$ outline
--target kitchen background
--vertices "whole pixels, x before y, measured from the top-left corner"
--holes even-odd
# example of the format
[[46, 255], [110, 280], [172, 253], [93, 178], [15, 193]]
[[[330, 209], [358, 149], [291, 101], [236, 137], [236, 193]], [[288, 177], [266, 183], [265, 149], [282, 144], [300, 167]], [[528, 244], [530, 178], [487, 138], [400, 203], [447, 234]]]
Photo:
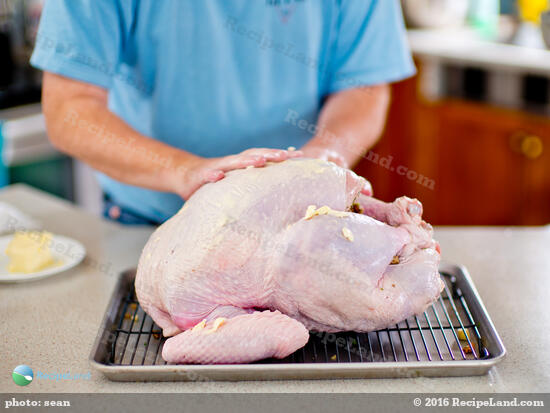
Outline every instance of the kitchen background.
[[[404, 194], [420, 199], [424, 205], [426, 221], [439, 225], [537, 225], [550, 223], [550, 50], [550, 4], [547, 0], [402, 0], [410, 42], [418, 68], [418, 76], [393, 86], [393, 101], [385, 134], [377, 145], [364, 158], [355, 170], [372, 181], [377, 198], [391, 200]], [[28, 65], [44, 0], [0, 0], [0, 186], [23, 182], [70, 200], [95, 213], [100, 214], [102, 195], [91, 170], [85, 165], [57, 152], [48, 142], [40, 106], [41, 74]]]

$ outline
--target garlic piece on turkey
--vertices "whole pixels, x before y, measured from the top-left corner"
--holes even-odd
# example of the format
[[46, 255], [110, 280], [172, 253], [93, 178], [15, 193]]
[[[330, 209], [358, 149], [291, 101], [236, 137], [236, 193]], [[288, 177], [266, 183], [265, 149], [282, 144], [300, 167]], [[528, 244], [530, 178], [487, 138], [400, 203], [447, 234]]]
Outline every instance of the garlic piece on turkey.
[[310, 205], [307, 209], [304, 219], [308, 220], [316, 216], [327, 215], [342, 218], [349, 216], [347, 212], [334, 210], [328, 206], [323, 206], [317, 209], [315, 205]]
[[355, 241], [354, 240], [354, 237], [352, 231], [345, 227], [342, 228], [342, 233], [345, 239], [346, 239], [351, 242]]
[[212, 326], [212, 329], [206, 332], [208, 333], [212, 333], [218, 330], [222, 325], [226, 323], [226, 318], [220, 317], [218, 318], [216, 318]]
[[206, 320], [204, 319], [199, 323], [194, 326], [191, 331], [198, 331], [204, 329], [206, 324]]
[[308, 220], [309, 219], [313, 217], [316, 211], [316, 207], [315, 205], [311, 205], [307, 207], [306, 213], [304, 219]]

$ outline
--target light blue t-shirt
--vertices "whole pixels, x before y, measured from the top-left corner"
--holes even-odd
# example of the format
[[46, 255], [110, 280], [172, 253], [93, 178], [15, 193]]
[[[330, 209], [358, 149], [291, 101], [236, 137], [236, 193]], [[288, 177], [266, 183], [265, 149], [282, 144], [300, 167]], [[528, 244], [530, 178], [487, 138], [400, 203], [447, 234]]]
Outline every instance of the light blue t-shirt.
[[[48, 0], [45, 6], [31, 63], [41, 69], [97, 85], [109, 90], [109, 108], [140, 133], [201, 156], [215, 157], [238, 153], [252, 147], [286, 148], [290, 146], [301, 147], [311, 136], [312, 128], [296, 127], [295, 119], [303, 120], [302, 126], [315, 124], [324, 97], [342, 89], [401, 80], [414, 74], [414, 67], [406, 41], [399, 0]], [[183, 202], [177, 195], [153, 191], [123, 184], [99, 173], [102, 189], [119, 204], [152, 220], [163, 221], [175, 213]], [[126, 137], [121, 136], [113, 150], [123, 155], [125, 150], [137, 150]], [[95, 125], [96, 133], [101, 140], [101, 125]], [[161, 168], [164, 160], [156, 159]]]

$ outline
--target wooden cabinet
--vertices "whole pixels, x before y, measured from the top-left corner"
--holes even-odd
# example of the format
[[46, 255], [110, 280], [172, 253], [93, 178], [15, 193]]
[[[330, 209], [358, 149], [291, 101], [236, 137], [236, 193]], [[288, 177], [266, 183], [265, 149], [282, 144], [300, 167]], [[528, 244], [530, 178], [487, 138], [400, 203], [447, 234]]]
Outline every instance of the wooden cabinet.
[[521, 224], [545, 224], [550, 223], [550, 121], [547, 120], [533, 119], [526, 128], [531, 134], [525, 139], [531, 139], [530, 143], [527, 147], [521, 148], [523, 152], [530, 151], [534, 151], [530, 154], [526, 153], [527, 160], [524, 161], [522, 172], [523, 176], [524, 194], [524, 202], [522, 203], [521, 220]]
[[550, 223], [550, 119], [512, 110], [500, 109], [477, 103], [462, 101], [440, 101], [434, 104], [423, 102], [417, 95], [416, 80], [412, 79], [394, 86], [394, 96], [385, 134], [373, 150], [377, 156], [391, 159], [391, 168], [373, 161], [373, 156], [363, 160], [356, 168], [357, 172], [371, 180], [377, 197], [388, 201], [404, 194], [420, 199], [424, 205], [424, 215], [429, 222], [439, 225], [534, 225]]

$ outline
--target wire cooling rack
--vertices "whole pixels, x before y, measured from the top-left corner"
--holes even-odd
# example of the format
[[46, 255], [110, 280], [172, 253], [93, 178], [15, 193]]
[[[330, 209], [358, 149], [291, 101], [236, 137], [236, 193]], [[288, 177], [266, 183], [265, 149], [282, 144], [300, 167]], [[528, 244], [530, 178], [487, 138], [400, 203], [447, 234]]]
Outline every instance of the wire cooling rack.
[[[233, 366], [238, 370], [240, 366], [248, 366], [247, 371], [261, 370], [265, 373], [271, 371], [275, 374], [266, 378], [279, 378], [282, 367], [294, 372], [307, 371], [342, 373], [344, 371], [355, 372], [348, 377], [361, 377], [360, 370], [375, 370], [382, 364], [386, 367], [394, 365], [400, 367], [395, 375], [387, 368], [380, 377], [404, 376], [410, 365], [413, 376], [423, 374], [431, 368], [439, 369], [440, 375], [463, 375], [443, 372], [454, 366], [462, 366], [454, 373], [482, 374], [503, 357], [505, 350], [465, 270], [459, 267], [452, 267], [450, 271], [440, 271], [446, 286], [440, 298], [423, 313], [384, 329], [367, 333], [346, 332], [334, 334], [330, 333], [310, 332], [310, 339], [306, 346], [284, 359], [266, 359], [251, 364]], [[165, 340], [161, 330], [141, 308], [135, 297], [132, 274], [126, 274], [115, 294], [92, 354], [92, 360], [97, 367], [113, 379], [131, 380], [132, 367], [140, 367], [141, 376], [137, 375], [133, 379], [151, 379], [142, 368], [168, 366], [172, 370], [182, 368], [189, 370], [209, 367], [206, 376], [210, 377], [216, 366], [171, 366], [162, 359], [162, 348]], [[170, 380], [170, 375], [166, 376], [159, 375], [152, 379]], [[334, 365], [346, 366], [342, 371], [336, 370]], [[239, 375], [227, 375], [228, 379], [238, 379]], [[125, 373], [117, 377], [116, 371]], [[245, 374], [243, 378], [255, 378]], [[178, 376], [171, 379], [187, 379]], [[367, 376], [373, 378], [372, 371]], [[225, 365], [225, 371], [231, 366]]]

